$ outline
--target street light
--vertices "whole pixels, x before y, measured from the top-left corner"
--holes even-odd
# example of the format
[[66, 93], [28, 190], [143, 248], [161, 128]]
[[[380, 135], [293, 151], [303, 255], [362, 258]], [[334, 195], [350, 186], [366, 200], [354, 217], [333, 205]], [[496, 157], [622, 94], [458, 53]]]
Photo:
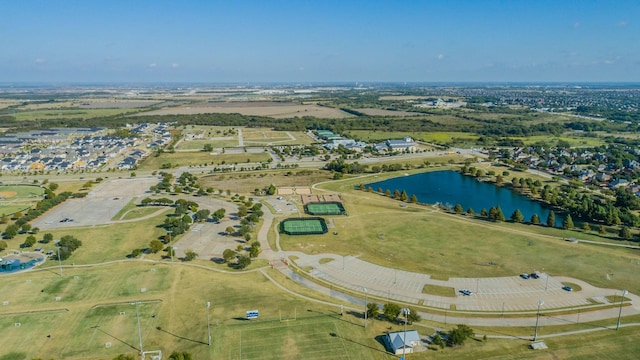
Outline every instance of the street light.
[[206, 302], [206, 311], [207, 319], [208, 337], [208, 346], [212, 345], [211, 344], [211, 332], [210, 327], [209, 314], [210, 302]]
[[133, 304], [135, 305], [136, 309], [137, 325], [139, 337], [139, 339], [140, 353], [143, 354], [143, 345], [141, 331], [140, 319], [139, 315], [138, 306], [140, 302], [134, 302]]
[[623, 288], [620, 302], [619, 313], [616, 329], [617, 331], [620, 327], [621, 323], [621, 314], [624, 297], [626, 295], [627, 291], [624, 289]]
[[170, 244], [169, 249], [171, 260], [171, 264], [173, 264], [173, 256], [174, 250], [172, 244], [172, 240], [171, 233], [172, 235], [172, 230], [167, 230], [167, 232], [169, 236], [169, 240]]
[[405, 357], [406, 351], [406, 325], [408, 321], [408, 316], [410, 313], [410, 309], [408, 308], [403, 308], [402, 311], [404, 313], [405, 317], [404, 327], [403, 340], [403, 354], [402, 359], [406, 358]]
[[57, 256], [59, 261], [59, 265], [60, 275], [62, 278], [63, 274], [61, 262], [60, 251], [60, 244], [58, 243], [56, 244], [57, 250]]
[[367, 304], [367, 289], [365, 288], [363, 288], [363, 290], [365, 294], [365, 304], [364, 321], [364, 327], [366, 330], [367, 316], [367, 311], [368, 313]]
[[540, 306], [545, 303], [540, 299], [538, 300], [537, 315], [535, 328], [533, 341], [536, 341], [537, 339], [538, 333], [538, 329], [540, 313]]

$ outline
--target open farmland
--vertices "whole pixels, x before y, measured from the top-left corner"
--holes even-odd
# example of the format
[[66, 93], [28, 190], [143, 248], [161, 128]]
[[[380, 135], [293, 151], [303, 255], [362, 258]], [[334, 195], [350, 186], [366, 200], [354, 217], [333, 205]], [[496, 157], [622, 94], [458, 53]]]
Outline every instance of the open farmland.
[[140, 113], [137, 115], [183, 115], [213, 113], [236, 113], [244, 115], [249, 115], [270, 117], [277, 118], [291, 118], [296, 117], [311, 116], [319, 118], [343, 118], [352, 117], [352, 115], [335, 108], [324, 107], [312, 104], [306, 105], [301, 105], [292, 103], [278, 102], [213, 102], [209, 103], [194, 104], [162, 109]]

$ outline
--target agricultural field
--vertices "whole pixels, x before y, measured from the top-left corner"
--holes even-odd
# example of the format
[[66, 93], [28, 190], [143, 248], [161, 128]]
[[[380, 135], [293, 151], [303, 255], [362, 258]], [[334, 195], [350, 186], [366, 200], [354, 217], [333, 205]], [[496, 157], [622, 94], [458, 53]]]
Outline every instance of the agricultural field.
[[307, 116], [311, 116], [319, 118], [345, 118], [354, 116], [338, 109], [310, 104], [301, 105], [294, 103], [279, 102], [259, 101], [246, 101], [244, 102], [213, 102], [187, 105], [161, 109], [137, 114], [140, 115], [176, 115], [193, 114], [216, 113], [224, 113], [229, 114], [236, 113], [246, 115], [263, 116], [277, 118], [290, 118]]
[[22, 111], [18, 111], [10, 114], [18, 121], [52, 120], [57, 119], [62, 119], [62, 120], [71, 118], [76, 119], [87, 119], [99, 117], [104, 117], [127, 114], [138, 111], [138, 109], [128, 108], [99, 108], [73, 109], [57, 108], [55, 109], [45, 109]]

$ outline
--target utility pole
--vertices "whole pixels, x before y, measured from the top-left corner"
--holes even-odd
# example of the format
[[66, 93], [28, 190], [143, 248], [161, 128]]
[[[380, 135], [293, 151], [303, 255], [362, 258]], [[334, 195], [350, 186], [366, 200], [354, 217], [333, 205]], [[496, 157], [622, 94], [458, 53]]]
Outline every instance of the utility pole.
[[137, 325], [139, 337], [139, 345], [141, 356], [143, 353], [143, 344], [142, 340], [141, 329], [139, 313], [138, 308], [139, 302], [135, 302], [136, 312], [137, 321]]
[[171, 230], [167, 230], [167, 232], [169, 236], [169, 240], [170, 244], [169, 248], [171, 260], [171, 264], [173, 265], [173, 259], [174, 251], [172, 243], [172, 235], [171, 237], [172, 232]]
[[538, 333], [538, 329], [540, 313], [540, 306], [544, 303], [543, 301], [539, 299], [538, 302], [537, 312], [536, 323], [535, 328], [533, 341], [536, 341], [537, 339]]
[[406, 352], [406, 327], [408, 320], [408, 316], [410, 313], [410, 309], [408, 308], [403, 308], [403, 312], [405, 316], [404, 328], [403, 339], [403, 353], [402, 360], [406, 359], [405, 358]]
[[206, 302], [206, 313], [207, 319], [208, 337], [208, 346], [212, 345], [211, 344], [211, 334], [210, 325], [209, 314], [210, 302]]
[[625, 296], [627, 292], [625, 288], [624, 290], [623, 288], [620, 302], [619, 313], [619, 314], [617, 322], [616, 330], [619, 330], [621, 323], [621, 313], [623, 304], [624, 296]]
[[61, 245], [57, 244], [57, 255], [59, 262], [59, 266], [60, 276], [62, 277], [63, 275], [61, 262], [60, 251], [60, 246]]
[[363, 288], [365, 295], [365, 304], [364, 321], [364, 327], [366, 331], [367, 315], [368, 310], [367, 307], [367, 289], [365, 288]]

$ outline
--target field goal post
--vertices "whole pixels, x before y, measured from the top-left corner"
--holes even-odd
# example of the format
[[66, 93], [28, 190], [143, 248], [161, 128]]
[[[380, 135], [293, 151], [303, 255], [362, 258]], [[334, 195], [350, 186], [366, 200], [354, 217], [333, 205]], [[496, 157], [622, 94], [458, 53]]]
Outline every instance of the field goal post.
[[142, 354], [142, 360], [162, 360], [162, 351], [160, 350], [152, 350], [150, 351], [143, 351]]

